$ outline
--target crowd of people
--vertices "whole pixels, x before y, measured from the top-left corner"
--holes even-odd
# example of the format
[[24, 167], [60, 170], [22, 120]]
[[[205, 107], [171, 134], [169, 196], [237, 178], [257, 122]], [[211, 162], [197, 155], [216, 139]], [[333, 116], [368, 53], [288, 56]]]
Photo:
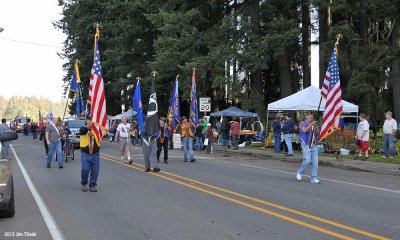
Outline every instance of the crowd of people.
[[[145, 123], [140, 129], [136, 121], [128, 122], [127, 117], [122, 117], [120, 122], [112, 121], [109, 128], [108, 140], [113, 143], [119, 143], [120, 157], [121, 164], [132, 164], [131, 151], [134, 146], [141, 145], [144, 158], [145, 172], [156, 172], [160, 171], [159, 164], [162, 155], [164, 164], [168, 164], [168, 150], [173, 147], [173, 134], [179, 134], [183, 150], [183, 162], [195, 162], [195, 151], [201, 151], [206, 150], [207, 154], [213, 154], [213, 144], [217, 141], [221, 143], [223, 148], [230, 148], [230, 142], [234, 150], [239, 149], [239, 136], [242, 129], [252, 128], [252, 122], [239, 118], [229, 119], [225, 117], [220, 121], [209, 122], [207, 117], [200, 120], [198, 125], [194, 126], [188, 117], [182, 117], [175, 129], [164, 118], [159, 118], [159, 125], [160, 131], [148, 137]], [[284, 146], [286, 150], [286, 156], [293, 157], [292, 137], [295, 132], [299, 133], [303, 160], [301, 165], [297, 171], [296, 178], [300, 181], [307, 167], [311, 164], [311, 183], [319, 183], [318, 174], [318, 142], [319, 128], [312, 112], [306, 113], [303, 120], [296, 124], [291, 115], [280, 111], [272, 123], [274, 139], [274, 152], [281, 153]], [[64, 136], [72, 134], [67, 125], [62, 123], [61, 118], [56, 118], [52, 121], [45, 119], [38, 125], [34, 123], [28, 123], [27, 135], [32, 134], [33, 141], [37, 141], [37, 134], [39, 134], [39, 140], [44, 143], [46, 158], [46, 167], [50, 169], [54, 151], [56, 155], [56, 160], [59, 168], [63, 168], [62, 148]], [[99, 175], [100, 146], [101, 142], [97, 143], [94, 139], [91, 120], [87, 119], [85, 125], [79, 129], [82, 168], [81, 173], [81, 182], [83, 191], [97, 192], [97, 179]], [[385, 112], [386, 119], [383, 125], [383, 157], [395, 158], [396, 153], [395, 148], [396, 136], [398, 125], [391, 112]], [[370, 127], [365, 114], [361, 113], [355, 137], [359, 150], [359, 159], [364, 160], [368, 159], [369, 147], [369, 132]], [[9, 142], [2, 142], [2, 158], [9, 158]], [[0, 134], [10, 130], [4, 118], [0, 126]]]

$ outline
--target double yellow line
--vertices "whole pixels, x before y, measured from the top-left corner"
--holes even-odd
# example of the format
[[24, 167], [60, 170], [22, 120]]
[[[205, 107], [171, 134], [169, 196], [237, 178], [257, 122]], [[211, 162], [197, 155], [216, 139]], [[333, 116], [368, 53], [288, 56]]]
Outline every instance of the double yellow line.
[[[336, 237], [336, 238], [349, 240], [350, 239], [355, 239], [333, 231], [299, 220], [292, 218], [270, 210], [227, 196], [221, 194], [210, 190], [209, 189], [215, 190], [248, 200], [291, 213], [329, 225], [362, 235], [375, 239], [386, 240], [390, 238], [388, 238], [371, 233], [358, 229], [309, 214], [302, 212], [273, 203], [236, 192], [192, 179], [164, 171], [156, 173], [148, 172], [152, 175], [184, 186], [208, 194], [234, 203], [278, 218], [303, 226], [322, 233]], [[102, 158], [115, 163], [120, 163], [120, 158], [101, 153]], [[144, 171], [142, 164], [132, 163], [132, 165], [125, 165], [123, 166], [142, 171]], [[206, 187], [207, 189], [200, 187], [201, 186]], [[181, 180], [187, 181], [188, 182], [179, 181]]]

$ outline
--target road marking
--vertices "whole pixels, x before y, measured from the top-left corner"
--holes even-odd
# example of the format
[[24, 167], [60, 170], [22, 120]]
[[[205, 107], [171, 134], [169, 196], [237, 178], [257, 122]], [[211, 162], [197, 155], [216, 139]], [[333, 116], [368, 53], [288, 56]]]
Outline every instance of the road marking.
[[62, 233], [60, 228], [54, 218], [50, 211], [37, 190], [25, 168], [24, 167], [12, 145], [10, 145], [11, 148], [23, 175], [28, 186], [35, 200], [42, 215], [50, 233], [53, 239], [57, 240], [61, 240], [65, 239]]
[[[247, 164], [234, 163], [226, 161], [220, 160], [216, 160], [209, 157], [198, 157], [196, 158], [203, 159], [213, 162], [216, 162], [225, 163], [233, 165], [241, 166], [258, 169], [275, 172], [293, 175], [296, 175], [296, 173], [279, 170], [261, 167], [249, 165]], [[389, 189], [372, 186], [360, 184], [349, 182], [332, 179], [324, 178], [318, 178], [325, 181], [329, 181], [339, 183], [361, 187], [377, 190], [400, 194], [400, 191], [396, 190]]]
[[[259, 203], [285, 211], [292, 213], [327, 224], [373, 238], [385, 240], [389, 238], [387, 238], [371, 233], [342, 224], [338, 223], [325, 219], [289, 208], [273, 203], [235, 192], [222, 188], [209, 184], [185, 177], [164, 171], [160, 172], [165, 174], [181, 179], [200, 185], [223, 192]], [[317, 231], [343, 239], [352, 239], [348, 237], [319, 227], [317, 227], [312, 225], [277, 213], [242, 201], [219, 194], [181, 181], [164, 176], [159, 173], [150, 173], [156, 176], [177, 183], [196, 190], [221, 198], [252, 209], [263, 212], [288, 221], [310, 228]], [[118, 163], [120, 162], [112, 159], [119, 159], [113, 156], [107, 155], [102, 153], [103, 158]], [[124, 165], [129, 167], [143, 171], [144, 170], [131, 166], [133, 165]], [[143, 165], [136, 163], [132, 163], [132, 164], [143, 167]]]

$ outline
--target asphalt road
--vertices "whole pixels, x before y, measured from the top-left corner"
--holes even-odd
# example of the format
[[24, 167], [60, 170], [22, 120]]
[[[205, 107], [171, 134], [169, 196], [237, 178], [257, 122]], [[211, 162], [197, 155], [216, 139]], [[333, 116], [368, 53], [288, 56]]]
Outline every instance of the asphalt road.
[[[300, 183], [294, 178], [298, 164], [265, 159], [248, 158], [231, 154], [214, 154], [196, 153], [196, 163], [183, 162], [182, 150], [170, 151], [169, 165], [160, 164], [162, 170], [158, 173], [144, 173], [142, 149], [136, 146], [133, 151], [134, 165], [120, 165], [118, 158], [118, 144], [103, 143], [102, 148], [101, 167], [97, 193], [82, 192], [80, 184], [80, 164], [79, 151], [75, 150], [76, 159], [64, 164], [64, 169], [58, 169], [54, 161], [51, 169], [45, 168], [44, 151], [43, 145], [21, 135], [12, 145], [21, 164], [26, 170], [38, 194], [32, 194], [15, 155], [12, 161], [14, 172], [16, 215], [12, 218], [0, 219], [0, 239], [51, 239], [58, 236], [62, 239], [212, 239], [345, 239], [400, 239], [400, 177], [325, 167], [320, 167], [321, 184], [311, 184], [305, 175]], [[40, 198], [43, 202], [36, 203], [35, 197]]]

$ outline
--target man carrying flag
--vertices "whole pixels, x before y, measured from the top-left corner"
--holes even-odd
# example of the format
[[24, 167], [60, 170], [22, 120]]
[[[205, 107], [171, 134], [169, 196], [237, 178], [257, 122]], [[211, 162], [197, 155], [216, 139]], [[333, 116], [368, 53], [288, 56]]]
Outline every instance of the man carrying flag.
[[[100, 62], [100, 53], [98, 47], [98, 42], [100, 34], [99, 27], [97, 26], [95, 37], [95, 55], [92, 69], [90, 77], [89, 96], [88, 100], [91, 104], [91, 110], [90, 119], [86, 119], [86, 125], [80, 128], [80, 132], [81, 162], [82, 162], [81, 179], [82, 188], [83, 192], [87, 192], [88, 190], [87, 184], [89, 183], [89, 188], [91, 192], [97, 192], [97, 181], [99, 173], [100, 163], [100, 157], [99, 153], [101, 140], [107, 134], [108, 130], [106, 126], [107, 121], [106, 106], [104, 87]], [[90, 180], [88, 183], [89, 176], [90, 174]]]
[[154, 172], [160, 171], [157, 161], [157, 145], [156, 140], [160, 134], [160, 128], [158, 116], [158, 109], [157, 98], [154, 85], [154, 80], [156, 72], [153, 70], [153, 79], [151, 87], [149, 102], [147, 115], [146, 119], [145, 124], [143, 124], [141, 129], [142, 131], [142, 139], [143, 143], [142, 147], [143, 151], [145, 167], [145, 172], [149, 172], [152, 167]]
[[[339, 37], [338, 38], [332, 53], [321, 92], [321, 97], [326, 99], [326, 103], [323, 118], [320, 139], [321, 140], [331, 134], [337, 129], [339, 129], [339, 119], [343, 109], [342, 104], [339, 70], [337, 58], [337, 52]], [[309, 164], [312, 164], [311, 179], [311, 183], [320, 183], [317, 177], [318, 175], [318, 149], [317, 145], [318, 143], [317, 139], [318, 129], [316, 125], [317, 121], [314, 121], [312, 113], [306, 114], [306, 120], [300, 123], [300, 134], [303, 156], [303, 160], [302, 164], [298, 170], [296, 176], [299, 181], [302, 179], [302, 175]]]

